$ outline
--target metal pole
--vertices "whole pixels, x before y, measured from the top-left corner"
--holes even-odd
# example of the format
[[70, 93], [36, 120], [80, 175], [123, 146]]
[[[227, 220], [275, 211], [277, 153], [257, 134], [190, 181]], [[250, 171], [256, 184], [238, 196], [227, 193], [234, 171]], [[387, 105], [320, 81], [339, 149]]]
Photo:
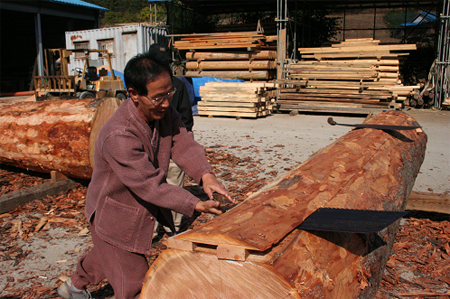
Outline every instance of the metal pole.
[[435, 108], [439, 109], [442, 107], [442, 103], [447, 99], [450, 99], [450, 53], [450, 39], [449, 34], [450, 27], [449, 23], [450, 15], [450, 4], [449, 0], [443, 0], [443, 7], [440, 16], [440, 26], [439, 39], [437, 48], [435, 82], [435, 95], [434, 102]]
[[43, 53], [42, 37], [41, 26], [41, 16], [39, 12], [35, 15], [35, 26], [37, 54], [38, 75], [40, 76], [44, 76], [44, 72]]
[[373, 22], [374, 20], [373, 25], [373, 38], [375, 41], [376, 37], [376, 6], [374, 6], [374, 18]]

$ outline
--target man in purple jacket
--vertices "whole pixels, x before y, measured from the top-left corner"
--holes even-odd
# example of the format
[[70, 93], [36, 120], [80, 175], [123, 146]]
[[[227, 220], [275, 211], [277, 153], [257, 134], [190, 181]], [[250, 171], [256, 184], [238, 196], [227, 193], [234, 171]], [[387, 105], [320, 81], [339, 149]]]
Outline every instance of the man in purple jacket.
[[[94, 246], [88, 254], [79, 260], [76, 271], [57, 291], [62, 298], [91, 298], [86, 288], [87, 284], [96, 284], [106, 278], [114, 290], [116, 299], [127, 298], [138, 298], [142, 287], [143, 280], [148, 269], [146, 257], [150, 252], [155, 221], [173, 228], [171, 210], [190, 216], [196, 211], [221, 215], [220, 203], [213, 200], [213, 192], [222, 194], [232, 201], [224, 187], [216, 178], [206, 158], [204, 150], [192, 137], [192, 132], [188, 132], [182, 122], [179, 114], [169, 103], [175, 91], [172, 85], [171, 71], [169, 65], [148, 53], [137, 55], [128, 62], [124, 72], [126, 85], [130, 96], [103, 127], [96, 142], [95, 151], [95, 166], [87, 193], [86, 208], [86, 216], [89, 221]], [[211, 200], [201, 201], [189, 192], [178, 186], [170, 185], [165, 181], [170, 159], [178, 165], [198, 184], [202, 187]]]

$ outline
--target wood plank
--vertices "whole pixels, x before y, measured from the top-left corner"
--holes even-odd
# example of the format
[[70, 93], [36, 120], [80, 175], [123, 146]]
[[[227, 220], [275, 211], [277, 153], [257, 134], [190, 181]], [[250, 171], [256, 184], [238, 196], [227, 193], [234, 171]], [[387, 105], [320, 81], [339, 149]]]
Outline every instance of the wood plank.
[[369, 58], [369, 57], [373, 58], [377, 58], [381, 59], [386, 58], [396, 58], [400, 56], [410, 55], [408, 54], [410, 53], [402, 53], [392, 54], [384, 52], [374, 52], [372, 53], [351, 53], [329, 54], [325, 53], [313, 54], [306, 54], [302, 55], [302, 58], [308, 59], [312, 58], [320, 60], [320, 59], [329, 58]]
[[250, 108], [240, 107], [224, 107], [222, 106], [218, 107], [202, 106], [198, 106], [198, 111], [202, 113], [206, 113], [214, 111], [227, 112], [242, 112], [246, 113], [259, 112], [261, 109], [257, 107]]
[[47, 182], [37, 186], [28, 187], [28, 188], [15, 191], [1, 196], [0, 199], [0, 214], [8, 212], [16, 208], [33, 200], [39, 200], [44, 198], [48, 196], [55, 196], [66, 192], [71, 189], [75, 188], [76, 183], [73, 181], [68, 179], [54, 182], [53, 181]]
[[276, 58], [276, 51], [268, 50], [254, 49], [253, 51], [249, 51], [243, 52], [244, 51], [222, 52], [203, 52], [205, 51], [187, 52], [186, 55], [186, 59], [191, 60], [241, 60], [258, 59], [256, 60], [263, 59], [270, 59], [272, 60]]
[[316, 101], [328, 102], [345, 103], [353, 103], [366, 104], [377, 105], [386, 106], [387, 102], [381, 102], [378, 100], [364, 99], [342, 98], [332, 98], [324, 96], [319, 96], [315, 97], [311, 96], [293, 95], [282, 95], [284, 96], [279, 96], [277, 103], [282, 103], [279, 101], [286, 101], [288, 100], [292, 102], [298, 100], [315, 102]]
[[264, 103], [238, 102], [219, 101], [215, 101], [202, 99], [202, 100], [197, 103], [199, 107], [238, 107], [253, 108], [261, 106]]
[[417, 46], [414, 44], [395, 44], [393, 45], [385, 45], [363, 46], [351, 46], [341, 47], [341, 48], [337, 46], [333, 47], [328, 47], [306, 48], [298, 48], [300, 54], [304, 54], [317, 53], [315, 54], [324, 53], [333, 53], [354, 52], [358, 52], [362, 53], [367, 52], [375, 52], [382, 51], [386, 52], [395, 51], [403, 51], [416, 50]]
[[248, 255], [249, 255], [249, 251], [244, 248], [236, 246], [224, 245], [218, 245], [217, 250], [217, 257], [220, 259], [232, 260], [237, 261], [244, 261], [246, 260]]
[[441, 213], [450, 214], [450, 196], [448, 195], [425, 192], [412, 191], [409, 197], [408, 197], [406, 209], [409, 210], [416, 210], [421, 211]]
[[[199, 111], [198, 114], [202, 116], [228, 116], [235, 117], [254, 118], [263, 117], [269, 115], [267, 114], [271, 114], [267, 111], [258, 112], [254, 113], [234, 112], [211, 111], [204, 112]], [[252, 249], [247, 247], [246, 247], [248, 249]], [[230, 245], [234, 245], [232, 244], [227, 244]], [[235, 244], [238, 245], [240, 244]]]
[[294, 64], [305, 65], [348, 65], [346, 64], [353, 65], [399, 65], [399, 60], [394, 58], [388, 59], [366, 59], [362, 58], [364, 59], [357, 59], [335, 60], [309, 60], [299, 61]]
[[243, 95], [243, 96], [223, 95], [217, 95], [203, 94], [205, 95], [200, 94], [202, 99], [202, 101], [214, 101], [235, 102], [242, 102], [255, 103], [259, 103], [263, 100], [259, 97], [248, 97]]
[[360, 103], [342, 102], [336, 102], [316, 100], [317, 101], [309, 101], [300, 99], [298, 100], [281, 100], [277, 101], [278, 105], [290, 108], [288, 109], [293, 109], [301, 107], [304, 107], [309, 109], [316, 106], [316, 107], [337, 108], [350, 108], [348, 109], [357, 108], [365, 108], [378, 109], [387, 108], [388, 103], [384, 103], [384, 105], [378, 104], [364, 104]]
[[268, 88], [268, 89], [277, 87], [277, 84], [272, 82], [207, 82], [204, 86], [211, 87], [228, 87], [232, 89], [235, 87], [248, 87], [255, 88], [253, 87], [264, 88]]

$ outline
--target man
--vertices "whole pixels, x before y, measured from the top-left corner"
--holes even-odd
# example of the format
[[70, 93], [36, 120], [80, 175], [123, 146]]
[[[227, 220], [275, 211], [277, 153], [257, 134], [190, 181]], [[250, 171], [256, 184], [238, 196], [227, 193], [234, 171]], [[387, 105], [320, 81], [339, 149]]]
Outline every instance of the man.
[[[191, 132], [194, 122], [188, 91], [185, 84], [181, 79], [172, 76], [172, 82], [173, 86], [176, 90], [171, 101], [171, 105], [180, 113], [181, 119], [187, 130]], [[155, 231], [153, 236], [154, 240], [159, 240], [166, 232], [170, 235], [180, 232], [180, 223], [181, 225], [183, 214], [172, 211], [175, 229], [175, 231], [171, 231], [171, 228], [161, 225], [158, 222], [155, 226]], [[169, 168], [166, 177], [168, 183], [182, 187], [184, 186], [185, 172], [172, 160], [170, 160]], [[157, 44], [152, 44], [149, 49], [149, 53], [161, 61], [170, 65], [172, 63], [172, 59], [170, 55], [170, 50], [164, 43], [159, 43]]]
[[[192, 132], [193, 122], [194, 124], [192, 111], [189, 98], [186, 87], [183, 81], [173, 76], [172, 83], [176, 91], [172, 99], [171, 104], [181, 116], [181, 119], [188, 132]], [[184, 187], [185, 173], [171, 158], [166, 178], [168, 183], [178, 186]], [[169, 227], [161, 225], [156, 225], [154, 236], [155, 240], [161, 238], [166, 232], [170, 235], [180, 232], [180, 226], [182, 221], [183, 215], [172, 210], [173, 222], [174, 220], [175, 231], [171, 231]]]
[[[146, 256], [150, 253], [155, 220], [172, 228], [173, 224], [170, 209], [191, 217], [194, 211], [221, 214], [220, 203], [212, 200], [214, 192], [222, 194], [232, 201], [222, 184], [216, 179], [200, 145], [196, 143], [181, 121], [180, 116], [170, 104], [174, 92], [171, 73], [169, 65], [147, 53], [135, 56], [128, 62], [124, 72], [126, 85], [130, 96], [103, 127], [96, 142], [95, 153], [95, 166], [87, 193], [85, 214], [90, 224], [90, 229], [94, 245], [90, 252], [78, 262], [76, 272], [63, 284], [58, 288], [58, 294], [64, 298], [89, 298], [90, 294], [85, 287], [89, 284], [96, 284], [106, 278], [114, 290], [116, 299], [129, 298], [138, 298], [148, 266]], [[184, 189], [167, 183], [166, 176], [170, 158], [203, 188], [210, 200], [203, 202]]]

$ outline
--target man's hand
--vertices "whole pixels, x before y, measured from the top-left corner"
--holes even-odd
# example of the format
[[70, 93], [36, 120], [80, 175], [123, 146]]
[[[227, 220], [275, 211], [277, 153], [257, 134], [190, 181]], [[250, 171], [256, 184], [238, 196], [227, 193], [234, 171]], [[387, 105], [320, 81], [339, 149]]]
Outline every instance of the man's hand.
[[218, 215], [220, 215], [224, 212], [220, 209], [220, 203], [217, 201], [211, 200], [207, 200], [209, 201], [199, 201], [196, 206], [195, 209], [196, 211], [201, 212], [210, 213]]
[[202, 185], [203, 189], [208, 196], [209, 200], [214, 200], [213, 193], [216, 192], [223, 195], [229, 200], [235, 204], [235, 200], [230, 197], [225, 188], [217, 179], [213, 173], [207, 173], [202, 176]]

